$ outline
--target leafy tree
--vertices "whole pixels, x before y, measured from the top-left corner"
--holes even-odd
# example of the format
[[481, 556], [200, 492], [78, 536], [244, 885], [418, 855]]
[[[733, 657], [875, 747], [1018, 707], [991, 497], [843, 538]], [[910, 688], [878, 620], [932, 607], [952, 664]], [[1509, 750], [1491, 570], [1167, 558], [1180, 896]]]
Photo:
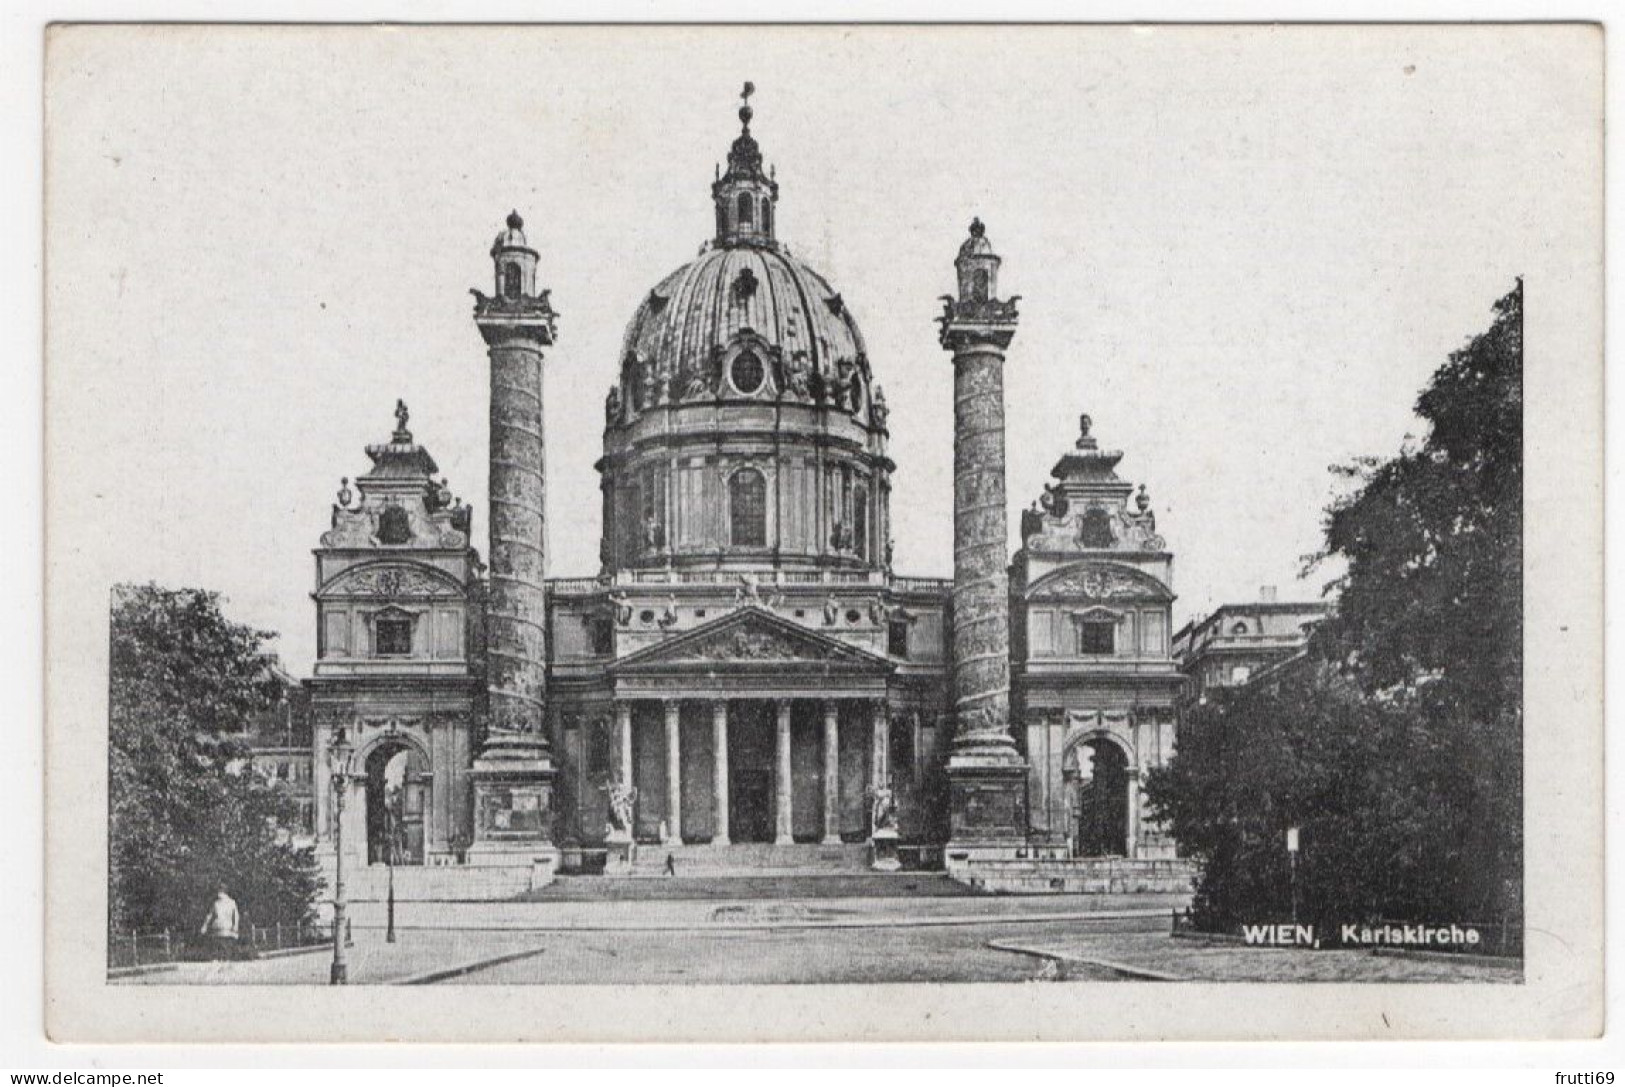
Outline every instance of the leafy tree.
[[1450, 357], [1418, 397], [1417, 412], [1430, 426], [1426, 440], [1385, 461], [1366, 461], [1337, 470], [1358, 486], [1328, 509], [1322, 560], [1336, 558], [1343, 566], [1334, 614], [1313, 633], [1306, 657], [1266, 682], [1216, 696], [1185, 719], [1175, 760], [1148, 780], [1150, 803], [1205, 872], [1194, 905], [1200, 920], [1215, 927], [1288, 914], [1285, 827], [1301, 827], [1300, 893], [1308, 915], [1520, 921], [1522, 913], [1522, 283], [1496, 304], [1492, 326]]
[[217, 886], [224, 884], [239, 903], [246, 924], [303, 920], [319, 887], [312, 850], [292, 847], [277, 828], [293, 824], [292, 799], [250, 773], [245, 737], [253, 720], [273, 708], [285, 692], [267, 644], [272, 635], [225, 619], [216, 593], [193, 589], [172, 590], [150, 585], [115, 588], [111, 623], [109, 924], [114, 930], [196, 929]]

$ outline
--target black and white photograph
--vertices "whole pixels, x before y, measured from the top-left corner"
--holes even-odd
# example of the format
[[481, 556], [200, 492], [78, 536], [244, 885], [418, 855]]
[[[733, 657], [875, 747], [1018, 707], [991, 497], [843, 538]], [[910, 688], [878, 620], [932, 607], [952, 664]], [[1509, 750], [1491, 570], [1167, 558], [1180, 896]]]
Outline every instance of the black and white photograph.
[[47, 953], [53, 1017], [67, 1037], [116, 1041], [1167, 1039], [1588, 1036], [1602, 1025], [1602, 30], [1586, 25], [390, 27], [58, 24], [46, 39]]

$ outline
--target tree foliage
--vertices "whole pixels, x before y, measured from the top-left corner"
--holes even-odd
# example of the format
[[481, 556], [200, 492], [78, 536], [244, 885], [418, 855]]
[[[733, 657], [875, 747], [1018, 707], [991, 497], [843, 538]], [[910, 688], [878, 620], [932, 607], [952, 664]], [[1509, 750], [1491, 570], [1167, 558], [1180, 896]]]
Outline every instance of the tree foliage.
[[1449, 357], [1418, 397], [1417, 412], [1429, 425], [1427, 438], [1386, 461], [1369, 461], [1338, 469], [1358, 485], [1326, 512], [1324, 558], [1343, 565], [1334, 613], [1313, 633], [1306, 658], [1268, 681], [1212, 698], [1183, 722], [1177, 757], [1147, 782], [1151, 805], [1205, 871], [1195, 904], [1200, 919], [1213, 926], [1286, 915], [1290, 907], [1285, 828], [1301, 827], [1299, 886], [1305, 913], [1325, 919], [1371, 917], [1488, 921], [1522, 917], [1522, 284], [1496, 302], [1492, 326]]
[[118, 587], [114, 593], [111, 630], [109, 797], [109, 925], [114, 929], [195, 931], [217, 886], [225, 885], [238, 902], [245, 921], [260, 924], [304, 919], [318, 887], [312, 851], [293, 847], [277, 829], [293, 822], [292, 799], [249, 773], [244, 738], [253, 720], [276, 705], [284, 690], [267, 643], [273, 635], [229, 621], [221, 612], [218, 594], [194, 589], [172, 590], [150, 585]]

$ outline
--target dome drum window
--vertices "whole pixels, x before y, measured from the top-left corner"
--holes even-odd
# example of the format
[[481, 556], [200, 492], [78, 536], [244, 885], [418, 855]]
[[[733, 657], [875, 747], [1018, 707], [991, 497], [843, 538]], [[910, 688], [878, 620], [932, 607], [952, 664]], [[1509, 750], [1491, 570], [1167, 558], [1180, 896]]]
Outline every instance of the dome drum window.
[[736, 355], [729, 368], [730, 381], [736, 391], [742, 395], [750, 396], [760, 392], [766, 379], [765, 369], [760, 358], [754, 351], [746, 350]]

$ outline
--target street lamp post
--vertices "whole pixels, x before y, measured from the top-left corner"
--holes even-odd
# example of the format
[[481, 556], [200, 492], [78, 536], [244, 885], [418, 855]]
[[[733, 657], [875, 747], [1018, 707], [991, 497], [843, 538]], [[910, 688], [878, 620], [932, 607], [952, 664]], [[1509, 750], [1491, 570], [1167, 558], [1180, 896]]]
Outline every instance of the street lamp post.
[[1299, 848], [1299, 827], [1293, 826], [1287, 829], [1286, 840], [1289, 857], [1289, 871], [1292, 917], [1292, 921], [1295, 926], [1298, 922], [1299, 912], [1299, 904], [1297, 880], [1296, 874]]
[[339, 726], [329, 746], [330, 774], [334, 791], [334, 810], [335, 869], [333, 907], [333, 955], [330, 973], [330, 985], [345, 985], [348, 981], [348, 967], [345, 944], [346, 926], [346, 892], [344, 872], [344, 842], [343, 835], [345, 803], [351, 776], [350, 760], [353, 752], [345, 727]]
[[395, 916], [395, 891], [394, 870], [398, 845], [397, 835], [401, 829], [392, 802], [385, 805], [386, 839], [385, 857], [388, 875], [386, 943], [396, 943]]

